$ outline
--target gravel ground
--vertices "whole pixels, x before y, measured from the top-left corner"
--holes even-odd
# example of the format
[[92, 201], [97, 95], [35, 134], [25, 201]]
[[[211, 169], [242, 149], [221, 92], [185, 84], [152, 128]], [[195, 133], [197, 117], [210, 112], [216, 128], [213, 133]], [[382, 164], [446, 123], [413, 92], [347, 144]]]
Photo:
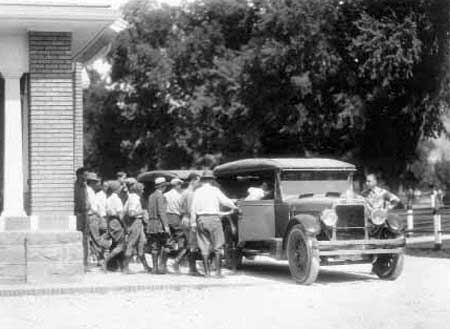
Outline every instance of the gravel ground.
[[369, 274], [370, 267], [366, 265], [331, 267], [322, 268], [317, 283], [308, 287], [292, 284], [286, 264], [274, 262], [246, 263], [242, 276], [252, 275], [265, 282], [261, 286], [243, 287], [228, 286], [215, 288], [154, 291], [135, 293], [113, 293], [102, 295], [84, 295], [8, 297], [0, 299], [0, 329], [17, 328], [134, 328], [292, 328], [300, 327], [309, 329], [322, 328], [384, 328], [395, 329], [448, 328], [450, 320], [450, 259], [438, 259], [407, 256], [403, 275], [395, 282], [382, 281]]

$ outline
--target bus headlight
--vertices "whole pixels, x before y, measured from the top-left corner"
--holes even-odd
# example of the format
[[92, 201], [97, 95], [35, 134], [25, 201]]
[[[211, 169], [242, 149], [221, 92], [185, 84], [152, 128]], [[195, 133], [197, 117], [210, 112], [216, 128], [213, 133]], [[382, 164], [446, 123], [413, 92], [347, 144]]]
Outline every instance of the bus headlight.
[[377, 209], [372, 212], [371, 219], [372, 223], [376, 225], [381, 225], [386, 221], [387, 217], [387, 211], [383, 209]]
[[332, 209], [326, 209], [322, 211], [321, 218], [322, 222], [327, 226], [335, 226], [338, 219], [336, 212]]

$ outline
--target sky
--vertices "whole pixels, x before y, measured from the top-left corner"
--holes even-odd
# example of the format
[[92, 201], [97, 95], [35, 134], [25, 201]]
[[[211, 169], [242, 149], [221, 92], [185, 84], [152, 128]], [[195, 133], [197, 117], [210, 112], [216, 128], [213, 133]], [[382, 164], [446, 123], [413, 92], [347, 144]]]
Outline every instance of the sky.
[[[177, 5], [181, 3], [181, 0], [157, 0], [161, 3], [166, 3], [170, 5]], [[111, 0], [113, 4], [114, 7], [117, 8], [124, 4], [125, 3], [129, 1], [127, 0]]]

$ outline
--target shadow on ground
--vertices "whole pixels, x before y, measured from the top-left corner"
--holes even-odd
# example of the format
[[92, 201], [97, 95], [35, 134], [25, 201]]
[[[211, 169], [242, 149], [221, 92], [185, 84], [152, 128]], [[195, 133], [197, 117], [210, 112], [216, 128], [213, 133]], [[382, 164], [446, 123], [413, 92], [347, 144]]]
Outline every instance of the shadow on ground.
[[440, 249], [438, 250], [435, 249], [434, 242], [430, 242], [418, 243], [410, 245], [406, 248], [406, 254], [408, 255], [420, 257], [441, 258], [445, 258], [450, 259], [450, 240], [444, 240]]
[[[250, 276], [254, 276], [260, 278], [277, 281], [281, 283], [295, 284], [292, 278], [287, 264], [281, 263], [268, 263], [257, 261], [244, 261], [240, 269], [240, 273]], [[319, 275], [315, 284], [325, 284], [323, 285], [331, 284], [355, 282], [355, 283], [373, 280], [378, 280], [374, 275], [370, 274], [370, 266], [367, 264], [367, 272], [358, 271], [358, 272], [351, 269], [348, 271], [340, 269], [340, 266], [333, 266], [321, 267], [320, 270]], [[346, 266], [346, 270], [352, 267], [350, 266]]]

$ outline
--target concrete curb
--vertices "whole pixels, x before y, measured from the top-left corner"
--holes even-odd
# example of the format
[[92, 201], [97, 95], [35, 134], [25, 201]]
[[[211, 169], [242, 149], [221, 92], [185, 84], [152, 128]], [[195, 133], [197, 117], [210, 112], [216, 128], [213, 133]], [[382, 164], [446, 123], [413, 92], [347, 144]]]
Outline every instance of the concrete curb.
[[79, 286], [63, 287], [59, 286], [45, 287], [32, 287], [10, 288], [0, 288], [0, 297], [36, 296], [53, 295], [82, 294], [104, 294], [112, 292], [129, 292], [152, 291], [170, 290], [193, 289], [217, 288], [221, 287], [225, 288], [230, 287], [243, 287], [260, 286], [264, 283], [259, 282], [253, 283], [241, 283], [231, 282], [227, 283], [211, 282], [213, 280], [221, 280], [212, 278], [204, 280], [209, 282], [194, 284], [148, 284], [128, 285], [106, 286]]

